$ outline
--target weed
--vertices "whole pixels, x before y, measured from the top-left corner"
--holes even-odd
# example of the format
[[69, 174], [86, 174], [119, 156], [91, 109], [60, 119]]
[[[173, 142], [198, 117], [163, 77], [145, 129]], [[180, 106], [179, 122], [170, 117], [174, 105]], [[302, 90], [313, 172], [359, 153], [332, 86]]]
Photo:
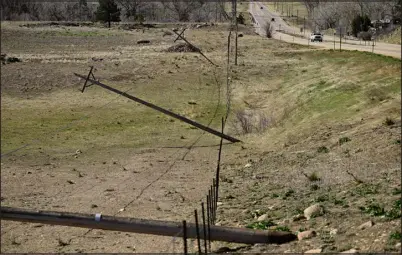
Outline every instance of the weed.
[[303, 232], [307, 230], [308, 229], [302, 227], [300, 228], [299, 228], [297, 232]]
[[307, 71], [308, 70], [304, 69], [300, 72], [304, 73], [307, 72]]
[[234, 126], [238, 133], [244, 134], [248, 134], [254, 132], [252, 131], [256, 131], [261, 133], [265, 131], [272, 123], [273, 122], [271, 118], [267, 117], [265, 114], [261, 113], [248, 112], [245, 110], [239, 110], [235, 112], [236, 119], [236, 123], [234, 123]]
[[324, 202], [329, 200], [329, 196], [327, 195], [320, 195], [314, 200], [317, 202]]
[[399, 199], [395, 201], [393, 206], [389, 212], [388, 210], [385, 214], [385, 215], [389, 220], [393, 220], [396, 219], [401, 218], [401, 200]]
[[346, 201], [342, 199], [339, 200], [335, 198], [333, 201], [334, 204], [336, 205], [340, 205], [345, 206], [346, 205]]
[[277, 231], [291, 232], [289, 228], [290, 227], [284, 226], [278, 226], [274, 229]]
[[400, 231], [398, 230], [393, 232], [392, 232], [389, 237], [390, 240], [395, 240], [399, 241], [398, 240], [400, 241], [402, 239], [402, 235]]
[[402, 192], [401, 188], [394, 188], [392, 192], [392, 195], [398, 195], [402, 193]]
[[247, 225], [246, 228], [254, 229], [265, 230], [272, 226], [273, 226], [277, 225], [271, 221], [263, 221], [259, 222], [255, 222]]
[[394, 142], [394, 144], [401, 144], [401, 143], [400, 139], [396, 139]]
[[253, 130], [253, 126], [251, 120], [251, 115], [246, 113], [244, 110], [242, 111], [237, 111], [235, 114], [237, 121], [240, 125], [241, 131], [242, 129], [243, 134], [247, 134], [252, 132]]
[[329, 149], [325, 146], [320, 146], [317, 150], [318, 153], [328, 153], [329, 151]]
[[344, 137], [340, 138], [338, 142], [339, 142], [339, 145], [341, 145], [347, 142], [351, 141], [351, 139], [347, 137]]
[[396, 219], [401, 218], [401, 200], [399, 199], [394, 202], [394, 203], [393, 207], [388, 211], [387, 211], [381, 206], [377, 204], [372, 204], [367, 207], [359, 207], [360, 210], [372, 216], [385, 216], [388, 220], [392, 220]]
[[283, 199], [285, 199], [289, 197], [293, 194], [295, 193], [295, 191], [291, 189], [289, 189], [289, 190], [285, 192]]
[[319, 189], [319, 185], [317, 184], [312, 184], [310, 187], [311, 190], [318, 190]]
[[395, 122], [392, 118], [388, 117], [387, 117], [384, 122], [384, 125], [389, 126], [391, 126], [395, 124]]
[[384, 208], [377, 204], [372, 204], [367, 207], [359, 207], [360, 210], [372, 216], [381, 216], [385, 215], [386, 212]]
[[308, 176], [309, 181], [313, 182], [322, 180], [318, 177], [318, 176], [316, 172], [314, 172], [309, 175]]
[[355, 192], [357, 194], [361, 196], [371, 195], [374, 194], [378, 194], [379, 186], [379, 185], [366, 184], [362, 184], [358, 186], [357, 185]]
[[280, 196], [278, 194], [274, 193], [271, 195], [271, 198], [278, 198]]

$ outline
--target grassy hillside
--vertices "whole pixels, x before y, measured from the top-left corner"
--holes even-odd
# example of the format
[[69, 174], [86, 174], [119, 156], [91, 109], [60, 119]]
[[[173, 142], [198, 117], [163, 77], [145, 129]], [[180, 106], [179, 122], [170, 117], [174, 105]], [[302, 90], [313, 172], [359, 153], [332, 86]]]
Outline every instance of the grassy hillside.
[[[219, 225], [259, 228], [270, 228], [291, 231], [315, 230], [318, 234], [311, 239], [280, 245], [245, 246], [241, 251], [262, 252], [300, 252], [320, 248], [325, 252], [338, 252], [354, 248], [368, 252], [401, 251], [395, 245], [400, 234], [400, 200], [401, 64], [400, 60], [369, 53], [323, 50], [271, 40], [256, 35], [250, 27], [239, 26], [244, 37], [239, 38], [239, 57], [237, 66], [231, 61], [232, 103], [226, 132], [241, 139], [243, 143], [224, 147], [220, 197], [222, 204], [218, 209]], [[107, 84], [200, 122], [218, 129], [226, 108], [226, 73], [227, 25], [185, 30], [186, 38], [200, 48], [218, 67], [213, 67], [199, 53], [165, 52], [169, 47], [178, 44], [162, 25], [152, 29], [127, 31], [115, 29], [91, 28], [57, 28], [48, 29], [19, 27], [10, 24], [2, 27], [2, 54], [20, 58], [22, 62], [2, 65], [2, 82], [1, 149], [3, 153], [34, 141], [32, 145], [17, 152], [5, 160], [7, 167], [22, 169], [44, 163], [49, 158], [63, 170], [42, 169], [44, 178], [46, 170], [70, 179], [72, 156], [79, 148], [83, 153], [80, 165], [92, 179], [79, 178], [90, 189], [101, 182], [105, 185], [91, 193], [100, 195], [111, 185], [121, 186], [114, 180], [124, 175], [130, 189], [121, 191], [131, 200], [134, 187], [148, 181], [138, 181], [137, 171], [112, 172], [115, 163], [106, 165], [105, 155], [122, 160], [132, 160], [132, 168], [139, 164], [145, 169], [142, 176], [148, 178], [162, 169], [151, 167], [158, 162], [165, 167], [170, 159], [165, 151], [147, 154], [147, 158], [134, 158], [142, 154], [135, 149], [154, 149], [164, 147], [186, 147], [202, 133], [185, 124], [95, 86], [91, 86], [81, 93], [83, 81], [73, 76], [73, 72], [86, 74], [92, 64], [96, 67], [95, 76]], [[214, 169], [200, 164], [208, 154], [196, 152], [193, 157], [199, 161], [178, 160], [184, 169], [165, 185], [197, 186], [205, 173]], [[151, 219], [156, 211], [161, 219], [168, 213], [160, 208], [157, 200], [172, 195], [159, 186], [160, 197], [149, 194], [144, 214]], [[9, 170], [1, 176], [7, 178], [7, 201], [23, 201], [24, 194], [19, 194], [21, 184]], [[315, 202], [326, 208], [323, 215], [309, 220], [293, 218]], [[9, 251], [33, 249], [28, 240], [16, 247], [8, 236], [2, 242]], [[196, 145], [213, 146], [220, 140], [206, 134]], [[128, 252], [124, 247], [109, 245], [106, 237], [96, 244], [119, 252]], [[35, 206], [47, 206], [54, 198], [36, 196]], [[85, 194], [76, 196], [73, 202], [81, 199], [89, 209], [93, 198]], [[62, 250], [56, 242], [45, 247], [47, 252]], [[97, 174], [103, 166], [108, 179], [99, 181]], [[362, 230], [358, 226], [370, 220], [375, 223], [373, 227]], [[122, 207], [119, 192], [113, 201], [114, 209]], [[195, 199], [182, 200], [177, 206], [199, 202]], [[204, 147], [214, 156], [210, 162], [216, 162], [215, 148]], [[176, 208], [175, 217], [184, 217], [184, 209]], [[150, 44], [140, 45], [137, 40], [151, 40]], [[258, 225], [258, 217], [264, 214], [267, 218]], [[189, 173], [194, 174], [193, 183], [187, 180]], [[26, 176], [23, 184], [35, 181]], [[58, 187], [49, 183], [41, 188]], [[214, 246], [233, 246], [217, 242]], [[16, 229], [24, 229], [25, 225], [17, 225]], [[189, 187], [195, 194], [203, 193]], [[102, 200], [108, 206], [110, 200]]]

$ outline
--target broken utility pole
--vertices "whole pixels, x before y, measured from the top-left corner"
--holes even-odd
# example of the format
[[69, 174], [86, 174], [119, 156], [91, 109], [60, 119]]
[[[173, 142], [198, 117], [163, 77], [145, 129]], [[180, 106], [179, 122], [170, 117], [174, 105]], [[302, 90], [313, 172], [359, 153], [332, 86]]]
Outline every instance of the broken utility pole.
[[[138, 233], [165, 236], [176, 236], [183, 237], [183, 224], [179, 222], [174, 222], [155, 220], [138, 219], [134, 218], [108, 216], [99, 214], [87, 214], [66, 212], [44, 211], [7, 207], [1, 207], [1, 220], [6, 220], [22, 222], [40, 223], [45, 224], [67, 226], [115, 231]], [[217, 226], [210, 226], [210, 240], [249, 244], [262, 243], [274, 243], [279, 244], [294, 241], [297, 237], [293, 233], [277, 231], [268, 231], [238, 228]], [[185, 225], [187, 238], [197, 238], [196, 227], [194, 223], [188, 223]], [[202, 234], [206, 232], [205, 226], [200, 229]], [[206, 236], [200, 235], [201, 238]]]
[[[220, 137], [233, 143], [240, 142], [240, 140], [224, 134], [220, 132], [208, 127], [182, 116], [167, 110], [148, 102], [111, 87], [107, 85], [91, 79], [89, 77], [75, 73], [73, 73], [77, 76], [83, 79], [87, 82], [91, 82], [93, 84], [98, 85], [113, 92], [130, 99], [138, 103], [142, 104], [172, 117], [180, 120], [194, 126], [198, 128], [214, 135]], [[92, 74], [92, 67], [90, 72]], [[85, 87], [81, 90], [84, 91]]]

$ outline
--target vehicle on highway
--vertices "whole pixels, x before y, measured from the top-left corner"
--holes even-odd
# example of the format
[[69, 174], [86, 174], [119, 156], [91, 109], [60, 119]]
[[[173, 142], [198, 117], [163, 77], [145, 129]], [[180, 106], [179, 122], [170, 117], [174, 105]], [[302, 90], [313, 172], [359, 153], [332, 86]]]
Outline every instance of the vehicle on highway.
[[311, 34], [310, 38], [311, 42], [316, 42], [314, 41], [322, 42], [323, 40], [323, 35], [320, 33], [315, 33]]

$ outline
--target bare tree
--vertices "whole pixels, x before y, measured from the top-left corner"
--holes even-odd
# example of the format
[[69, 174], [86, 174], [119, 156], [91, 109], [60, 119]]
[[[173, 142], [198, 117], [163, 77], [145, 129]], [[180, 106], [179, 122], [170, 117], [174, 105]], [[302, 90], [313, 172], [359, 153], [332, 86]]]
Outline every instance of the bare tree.
[[201, 0], [186, 1], [180, 0], [173, 0], [168, 2], [166, 1], [161, 2], [165, 8], [173, 12], [177, 19], [181, 22], [186, 22], [190, 21], [191, 14], [200, 8], [204, 6], [205, 2]]
[[140, 8], [144, 1], [142, 0], [116, 0], [117, 3], [122, 6], [124, 12], [124, 16], [128, 19], [132, 18], [135, 20], [137, 20], [142, 21], [143, 19], [139, 12], [140, 10]]

